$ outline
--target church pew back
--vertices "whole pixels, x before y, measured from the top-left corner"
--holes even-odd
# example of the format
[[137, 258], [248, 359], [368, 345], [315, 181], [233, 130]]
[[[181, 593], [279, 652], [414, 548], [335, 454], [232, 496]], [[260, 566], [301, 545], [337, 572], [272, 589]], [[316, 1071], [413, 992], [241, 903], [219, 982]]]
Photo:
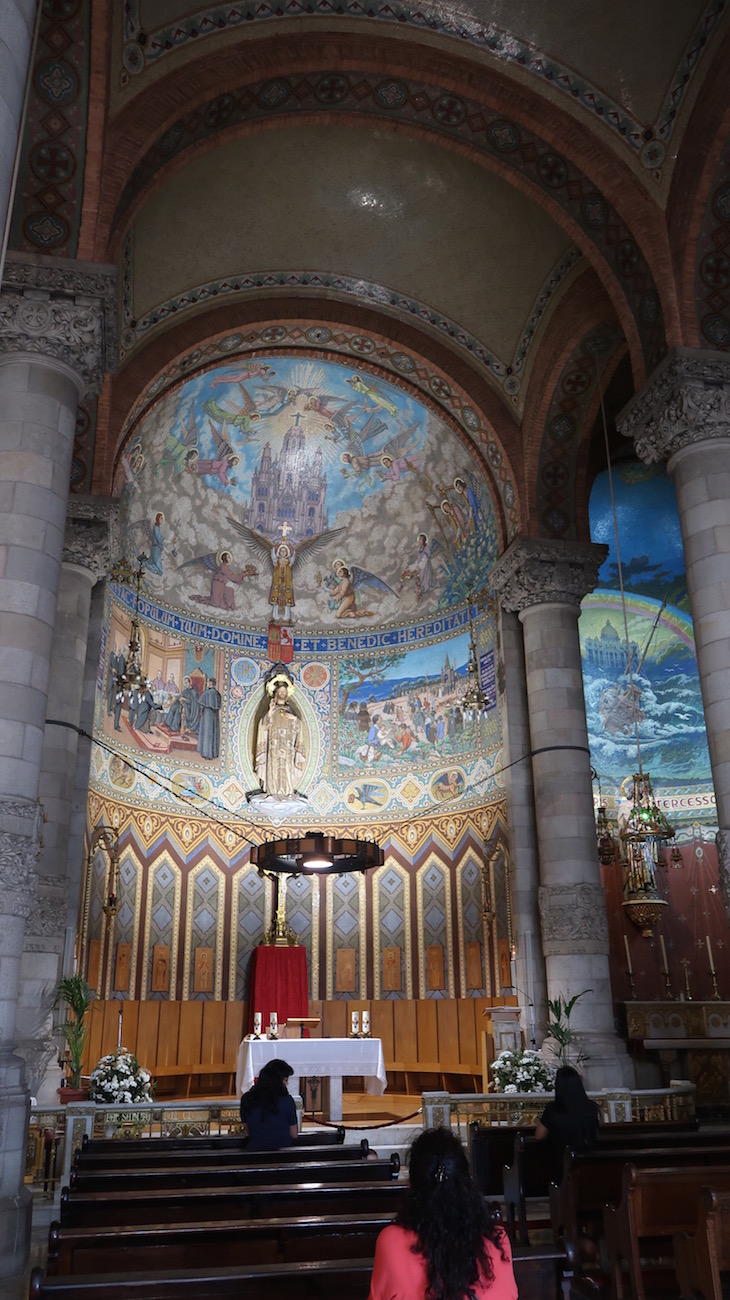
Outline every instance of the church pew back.
[[[673, 1240], [677, 1233], [696, 1233], [698, 1227], [702, 1189], [710, 1180], [719, 1192], [730, 1193], [730, 1159], [723, 1165], [714, 1163], [708, 1171], [706, 1152], [702, 1164], [677, 1167], [670, 1164], [639, 1167], [630, 1162], [623, 1170], [619, 1202], [604, 1208], [604, 1227], [612, 1293], [619, 1300], [627, 1293], [633, 1300], [645, 1300], [645, 1286], [642, 1274], [642, 1257], [647, 1239], [656, 1244], [659, 1238]], [[628, 1292], [624, 1285], [624, 1269], [628, 1275]]]
[[121, 1141], [109, 1144], [113, 1149], [97, 1152], [92, 1145], [78, 1150], [74, 1158], [74, 1169], [90, 1171], [101, 1169], [118, 1170], [176, 1165], [183, 1167], [194, 1164], [222, 1169], [243, 1164], [249, 1167], [264, 1167], [271, 1164], [305, 1162], [349, 1162], [366, 1159], [369, 1153], [368, 1139], [363, 1139], [358, 1146], [297, 1144], [280, 1150], [248, 1152], [245, 1146], [235, 1143], [230, 1150], [221, 1148], [201, 1149], [195, 1140], [173, 1148], [167, 1141], [145, 1142], [142, 1149], [129, 1150], [131, 1143]]
[[350, 1213], [371, 1212], [397, 1213], [407, 1189], [407, 1185], [390, 1181], [353, 1184], [332, 1184], [328, 1186], [305, 1183], [274, 1186], [263, 1184], [246, 1187], [237, 1187], [224, 1184], [209, 1188], [180, 1188], [175, 1190], [122, 1192], [112, 1198], [103, 1193], [71, 1193], [64, 1187], [61, 1194], [60, 1219], [62, 1226], [93, 1227], [124, 1223], [133, 1224], [194, 1222], [199, 1220], [317, 1215], [338, 1212]]
[[305, 1182], [340, 1183], [379, 1182], [397, 1178], [401, 1166], [397, 1154], [386, 1160], [365, 1160], [325, 1162], [301, 1161], [262, 1165], [249, 1165], [244, 1162], [219, 1168], [210, 1165], [190, 1164], [156, 1164], [130, 1169], [107, 1169], [91, 1170], [80, 1168], [71, 1170], [70, 1193], [101, 1192], [111, 1196], [130, 1191], [147, 1189], [213, 1188], [223, 1184], [227, 1186], [257, 1186], [265, 1181], [267, 1185], [298, 1184]]
[[719, 1192], [716, 1187], [703, 1186], [700, 1200], [698, 1221], [696, 1232], [678, 1231], [674, 1236], [674, 1249], [679, 1286], [683, 1295], [693, 1295], [698, 1291], [707, 1300], [723, 1300], [723, 1273], [727, 1284], [727, 1275], [730, 1270], [730, 1192]]

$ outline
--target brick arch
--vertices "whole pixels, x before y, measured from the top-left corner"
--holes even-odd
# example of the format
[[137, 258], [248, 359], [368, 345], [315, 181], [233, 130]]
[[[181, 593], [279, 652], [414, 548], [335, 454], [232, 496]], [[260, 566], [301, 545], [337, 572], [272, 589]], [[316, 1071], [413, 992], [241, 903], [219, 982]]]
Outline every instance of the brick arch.
[[[229, 330], [243, 333], [256, 325], [279, 320], [356, 327], [360, 333], [369, 333], [405, 350], [445, 377], [450, 387], [463, 391], [473, 409], [481, 415], [483, 429], [471, 439], [454, 422], [453, 413], [432, 393], [430, 403], [440, 408], [477, 463], [486, 483], [490, 485], [503, 547], [520, 521], [522, 502], [518, 491], [521, 438], [517, 422], [486, 376], [438, 340], [413, 325], [357, 303], [343, 303], [330, 299], [262, 299], [243, 303], [231, 302], [210, 310], [188, 315], [134, 354], [128, 365], [109, 383], [101, 399], [93, 490], [107, 494], [111, 491], [116, 464], [124, 439], [131, 437], [135, 426], [150, 403], [142, 405], [139, 398], [161, 374], [191, 353], [199, 352], [205, 342]], [[197, 367], [192, 366], [183, 372], [188, 379]], [[222, 355], [214, 364], [226, 361]], [[378, 356], [371, 357], [377, 366]]]
[[[366, 46], [340, 37], [309, 37], [290, 49], [282, 39], [257, 42], [255, 70], [238, 48], [199, 58], [182, 76], [171, 74], [142, 93], [110, 125], [106, 154], [110, 158], [100, 195], [96, 256], [106, 256], [114, 222], [128, 221], [134, 203], [175, 164], [178, 132], [187, 158], [191, 147], [217, 147], [223, 132], [281, 123], [286, 119], [271, 87], [272, 78], [295, 80], [296, 121], [375, 121], [379, 127], [425, 135], [497, 172], [541, 207], [577, 242], [605, 282], [630, 343], [637, 383], [666, 349], [664, 317], [666, 313], [670, 344], [676, 340], [676, 305], [663, 216], [630, 170], [610, 148], [553, 104], [546, 115], [545, 102], [532, 88], [519, 86], [478, 66], [411, 43], [376, 40]], [[221, 106], [227, 94], [235, 104], [226, 117]], [[397, 85], [392, 94], [382, 89], [390, 77]]]
[[535, 360], [523, 422], [524, 457], [522, 490], [529, 536], [586, 537], [587, 515], [581, 501], [584, 460], [600, 397], [596, 382], [595, 365], [584, 347], [587, 339], [599, 335], [612, 341], [612, 348], [601, 356], [601, 367], [611, 374], [627, 349], [609, 302], [595, 278], [587, 273], [558, 307], [549, 324]]

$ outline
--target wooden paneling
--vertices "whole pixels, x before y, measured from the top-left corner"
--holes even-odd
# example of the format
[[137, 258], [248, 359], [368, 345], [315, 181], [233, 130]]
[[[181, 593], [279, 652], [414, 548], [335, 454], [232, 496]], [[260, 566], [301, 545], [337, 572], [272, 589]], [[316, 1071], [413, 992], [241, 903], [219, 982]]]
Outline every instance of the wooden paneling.
[[224, 1054], [223, 1058], [225, 1062], [236, 1064], [239, 1045], [248, 1028], [248, 1002], [229, 1002], [225, 1004], [226, 1010], [225, 1023]]
[[324, 1002], [321, 1000], [309, 1000], [309, 1013], [310, 1017], [318, 1017], [321, 1023], [315, 1028], [309, 1030], [310, 1037], [322, 1037], [324, 1033], [323, 1024], [323, 1012]]
[[209, 1001], [202, 1003], [203, 1009], [201, 1049], [201, 1062], [206, 1063], [215, 1063], [224, 1061], [225, 1023], [226, 1004], [221, 1001]]
[[463, 1064], [473, 1065], [479, 1069], [479, 1053], [474, 999], [458, 999], [456, 1005], [459, 1033], [459, 1061]]
[[201, 1050], [203, 1011], [204, 1003], [200, 1001], [185, 1001], [180, 1003], [180, 1013], [179, 1060], [192, 1064], [199, 1064], [201, 1060]]
[[323, 1003], [323, 1035], [334, 1038], [342, 1038], [347, 1037], [349, 1030], [349, 1021], [346, 1002], [337, 1000]]
[[156, 1001], [144, 1001], [139, 1004], [139, 1012], [137, 1032], [136, 1054], [141, 1065], [148, 1069], [157, 1063], [158, 1035], [160, 1015], [160, 1007], [166, 1004]]
[[157, 1049], [157, 1066], [178, 1064], [178, 1050], [180, 1015], [181, 1002], [164, 1002], [159, 1003], [160, 1010], [159, 1021], [159, 1029]]
[[122, 1026], [122, 1045], [132, 1052], [136, 1054], [136, 1047], [138, 1039], [138, 1027], [140, 1006], [145, 1005], [135, 1001], [124, 1001], [122, 1008], [123, 1013]]
[[102, 1055], [101, 1046], [105, 1003], [95, 999], [92, 1003], [86, 1018], [89, 1034], [82, 1066], [82, 1074], [89, 1074]]
[[378, 1000], [370, 1002], [371, 1028], [372, 1037], [381, 1038], [385, 1063], [394, 1061], [394, 1024], [393, 1007], [399, 1004], [388, 1000]]
[[[460, 1058], [459, 1045], [459, 1031], [456, 999], [444, 999], [435, 1001], [438, 1034], [437, 1055], [432, 1059], [439, 1061], [443, 1069], [448, 1070], [450, 1065], [455, 1067], [459, 1062]], [[424, 1053], [424, 1059], [429, 1059]]]
[[414, 1001], [396, 1000], [392, 1002], [394, 1021], [394, 1060], [403, 1061], [414, 1061], [418, 1059], [418, 1041], [416, 1017], [416, 1005]]
[[417, 1023], [417, 1061], [434, 1062], [438, 1061], [438, 1039], [436, 1002], [431, 999], [423, 999], [415, 1002]]
[[119, 1000], [113, 999], [103, 1003], [105, 1008], [101, 1044], [100, 1055], [106, 1055], [116, 1050], [119, 1039], [119, 1013], [124, 1004]]

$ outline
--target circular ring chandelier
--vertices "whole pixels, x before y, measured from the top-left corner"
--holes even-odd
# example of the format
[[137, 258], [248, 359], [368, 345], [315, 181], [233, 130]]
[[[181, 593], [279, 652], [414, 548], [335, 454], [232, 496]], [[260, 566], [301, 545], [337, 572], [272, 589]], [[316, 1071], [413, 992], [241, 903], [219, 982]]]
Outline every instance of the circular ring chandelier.
[[304, 874], [324, 874], [364, 872], [384, 864], [384, 852], [376, 842], [351, 837], [343, 838], [321, 833], [313, 833], [305, 836], [268, 840], [251, 848], [251, 861], [262, 874], [266, 872], [297, 875]]

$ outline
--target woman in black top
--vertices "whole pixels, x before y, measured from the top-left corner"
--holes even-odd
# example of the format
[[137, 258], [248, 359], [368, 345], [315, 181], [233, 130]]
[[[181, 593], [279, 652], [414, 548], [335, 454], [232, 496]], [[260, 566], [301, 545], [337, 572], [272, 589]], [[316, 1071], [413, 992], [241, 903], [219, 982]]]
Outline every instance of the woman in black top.
[[292, 1067], [283, 1060], [275, 1058], [264, 1065], [253, 1087], [243, 1094], [240, 1105], [241, 1120], [247, 1125], [249, 1136], [247, 1150], [274, 1150], [289, 1146], [296, 1140], [298, 1133], [295, 1105], [287, 1089], [287, 1080], [293, 1073]]
[[562, 1180], [564, 1151], [568, 1148], [578, 1151], [591, 1151], [595, 1145], [598, 1132], [600, 1113], [598, 1107], [586, 1094], [580, 1074], [573, 1067], [563, 1066], [557, 1070], [555, 1084], [555, 1100], [546, 1106], [536, 1128], [535, 1135], [538, 1140], [547, 1140], [550, 1146], [551, 1160], [551, 1181], [558, 1183]]

